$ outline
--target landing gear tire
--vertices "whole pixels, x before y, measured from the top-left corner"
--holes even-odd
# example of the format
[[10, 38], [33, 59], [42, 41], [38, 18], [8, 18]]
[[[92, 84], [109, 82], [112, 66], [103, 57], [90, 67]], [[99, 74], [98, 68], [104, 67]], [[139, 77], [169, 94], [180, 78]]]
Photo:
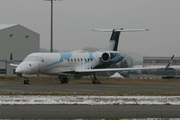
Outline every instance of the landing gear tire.
[[30, 84], [30, 80], [27, 80], [27, 84], [29, 85]]
[[25, 79], [23, 83], [26, 84], [30, 85], [28, 84], [30, 84], [30, 80]]
[[59, 81], [63, 84], [65, 82], [62, 80]]
[[92, 83], [95, 84], [96, 84], [96, 79], [94, 78], [92, 78]]
[[101, 82], [95, 81], [91, 82], [94, 84], [101, 84]]
[[64, 76], [63, 78], [63, 76], [59, 76], [60, 81], [63, 85], [64, 83], [67, 84], [69, 80], [68, 77]]
[[92, 83], [95, 84], [101, 84], [100, 80], [97, 75], [98, 74], [94, 74], [90, 76], [92, 79]]
[[25, 79], [23, 83], [26, 84], [26, 80]]
[[67, 84], [69, 80], [68, 77], [65, 77], [64, 80], [65, 83]]

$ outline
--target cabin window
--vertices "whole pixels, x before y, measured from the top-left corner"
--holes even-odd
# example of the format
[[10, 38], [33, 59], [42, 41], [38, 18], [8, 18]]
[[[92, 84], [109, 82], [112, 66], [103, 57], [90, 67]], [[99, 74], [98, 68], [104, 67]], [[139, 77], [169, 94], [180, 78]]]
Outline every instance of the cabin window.
[[82, 57], [81, 60], [82, 61], [83, 61]]
[[73, 59], [71, 57], [71, 62], [73, 62]]
[[76, 59], [74, 58], [75, 63], [76, 61]]

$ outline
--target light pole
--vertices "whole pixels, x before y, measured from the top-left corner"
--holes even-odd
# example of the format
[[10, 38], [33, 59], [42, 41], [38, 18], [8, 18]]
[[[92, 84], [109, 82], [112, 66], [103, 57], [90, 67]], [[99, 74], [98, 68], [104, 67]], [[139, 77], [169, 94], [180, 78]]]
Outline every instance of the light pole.
[[61, 0], [43, 0], [46, 1], [51, 1], [51, 22], [50, 35], [51, 33], [50, 40], [51, 40], [50, 43], [50, 52], [53, 52], [53, 2], [56, 1], [63, 1]]

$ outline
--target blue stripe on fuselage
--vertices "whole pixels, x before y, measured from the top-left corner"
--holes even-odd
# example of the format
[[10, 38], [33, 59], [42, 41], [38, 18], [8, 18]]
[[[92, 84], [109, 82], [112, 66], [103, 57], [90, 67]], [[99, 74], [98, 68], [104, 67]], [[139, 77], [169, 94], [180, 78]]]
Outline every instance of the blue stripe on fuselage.
[[46, 66], [49, 66], [47, 67], [52, 66], [58, 64], [64, 61], [63, 60], [63, 59], [67, 60], [68, 59], [71, 57], [72, 57], [72, 53], [59, 53], [60, 55], [59, 61], [54, 62]]
[[[85, 64], [91, 61], [91, 59], [94, 60], [95, 59], [93, 55], [93, 52], [88, 52], [89, 56], [89, 57], [85, 62]], [[89, 60], [88, 61], [88, 59], [89, 59]]]
[[[72, 57], [73, 53], [67, 52], [69, 53], [58, 53], [60, 54], [60, 58], [59, 61], [54, 62], [46, 66], [47, 67], [56, 65], [63, 62], [63, 60], [67, 60]], [[85, 64], [89, 63], [90, 61], [91, 63], [91, 59], [94, 60], [95, 59], [93, 55], [93, 52], [88, 52], [89, 56], [84, 63]]]
[[60, 61], [62, 61], [63, 59], [67, 59], [66, 60], [72, 57], [72, 53], [60, 53], [61, 58]]

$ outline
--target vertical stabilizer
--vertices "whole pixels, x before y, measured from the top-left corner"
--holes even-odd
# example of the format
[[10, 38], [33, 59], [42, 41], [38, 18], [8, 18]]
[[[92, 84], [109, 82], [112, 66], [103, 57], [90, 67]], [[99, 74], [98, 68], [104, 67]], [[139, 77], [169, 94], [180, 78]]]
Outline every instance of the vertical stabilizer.
[[114, 51], [117, 51], [119, 41], [120, 33], [122, 32], [113, 30], [112, 33], [109, 43], [109, 44], [106, 49]]

